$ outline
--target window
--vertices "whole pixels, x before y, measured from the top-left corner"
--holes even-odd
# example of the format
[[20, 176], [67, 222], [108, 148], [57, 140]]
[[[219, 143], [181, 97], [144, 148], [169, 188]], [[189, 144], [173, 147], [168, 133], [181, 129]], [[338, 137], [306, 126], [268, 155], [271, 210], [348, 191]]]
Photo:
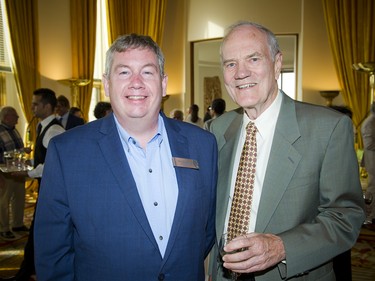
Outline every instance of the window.
[[11, 68], [8, 49], [8, 34], [6, 28], [6, 21], [5, 8], [4, 10], [5, 4], [3, 0], [1, 0], [0, 3], [0, 72], [11, 72]]
[[89, 115], [89, 121], [97, 119], [93, 116], [93, 111], [97, 103], [98, 102], [106, 99], [103, 93], [101, 80], [105, 65], [105, 54], [107, 49], [109, 48], [108, 43], [108, 37], [106, 19], [106, 5], [104, 0], [97, 0], [97, 16], [96, 39], [96, 44], [94, 70], [94, 85], [90, 104]]
[[295, 99], [295, 95], [296, 91], [295, 84], [296, 83], [295, 78], [295, 73], [292, 71], [282, 71], [278, 80], [278, 85], [280, 89], [293, 99]]

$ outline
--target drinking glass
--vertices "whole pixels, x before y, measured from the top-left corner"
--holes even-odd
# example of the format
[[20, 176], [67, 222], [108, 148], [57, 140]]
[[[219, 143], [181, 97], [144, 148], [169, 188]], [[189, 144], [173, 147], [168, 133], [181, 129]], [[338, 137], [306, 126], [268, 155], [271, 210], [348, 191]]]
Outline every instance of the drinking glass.
[[[222, 257], [226, 254], [231, 254], [237, 252], [239, 251], [228, 252], [225, 252], [224, 247], [226, 244], [230, 242], [229, 238], [228, 240], [228, 235], [229, 234], [225, 233], [221, 236], [221, 238], [219, 242], [219, 252], [221, 257]], [[231, 280], [237, 280], [237, 279], [240, 275], [240, 273], [234, 272], [230, 270], [228, 270], [229, 274], [230, 274]]]
[[13, 152], [9, 151], [4, 151], [3, 156], [4, 161], [6, 168], [6, 170], [11, 170], [13, 166], [13, 161], [14, 155], [13, 157]]

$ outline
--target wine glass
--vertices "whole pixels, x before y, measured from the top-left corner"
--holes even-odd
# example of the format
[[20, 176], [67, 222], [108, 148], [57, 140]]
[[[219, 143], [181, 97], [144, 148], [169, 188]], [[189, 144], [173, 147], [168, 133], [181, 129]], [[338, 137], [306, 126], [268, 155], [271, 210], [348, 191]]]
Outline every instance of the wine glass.
[[4, 151], [3, 156], [5, 164], [5, 169], [9, 171], [11, 170], [13, 161], [13, 152], [9, 151]]
[[372, 221], [369, 219], [368, 218], [370, 210], [370, 206], [373, 200], [373, 196], [371, 192], [363, 191], [363, 198], [366, 205], [365, 208], [366, 215], [366, 219], [364, 223], [365, 224], [372, 224]]
[[[230, 242], [229, 238], [227, 233], [224, 233], [224, 235], [223, 233], [219, 242], [219, 251], [221, 258], [225, 255], [227, 254], [231, 254], [239, 251], [227, 252], [224, 250], [224, 246]], [[241, 274], [230, 270], [227, 270], [230, 275], [232, 281], [233, 280], [237, 280], [237, 279], [240, 275]]]

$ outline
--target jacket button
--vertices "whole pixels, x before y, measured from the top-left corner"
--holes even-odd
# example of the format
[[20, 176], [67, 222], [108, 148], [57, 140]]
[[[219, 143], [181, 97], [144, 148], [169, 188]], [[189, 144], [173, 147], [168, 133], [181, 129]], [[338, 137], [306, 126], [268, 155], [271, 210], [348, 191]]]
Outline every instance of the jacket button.
[[161, 281], [165, 279], [165, 276], [162, 272], [160, 275], [159, 273], [158, 280], [160, 280]]

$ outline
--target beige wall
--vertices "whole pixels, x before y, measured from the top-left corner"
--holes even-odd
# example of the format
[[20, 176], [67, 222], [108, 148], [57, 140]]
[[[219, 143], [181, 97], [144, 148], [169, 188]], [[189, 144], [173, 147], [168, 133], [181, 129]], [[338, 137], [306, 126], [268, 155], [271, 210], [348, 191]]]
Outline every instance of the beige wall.
[[169, 0], [167, 3], [167, 7], [165, 25], [162, 47], [166, 60], [165, 71], [168, 76], [168, 82], [167, 93], [169, 96], [168, 100], [164, 103], [164, 111], [168, 117], [173, 108], [182, 109], [184, 100], [185, 92], [185, 47], [186, 27], [186, 18], [187, 0]]
[[57, 95], [63, 94], [70, 99], [70, 90], [69, 86], [65, 85], [57, 80], [67, 79], [72, 77], [71, 47], [70, 24], [70, 0], [38, 0], [39, 41], [40, 55], [41, 86], [53, 89]]

